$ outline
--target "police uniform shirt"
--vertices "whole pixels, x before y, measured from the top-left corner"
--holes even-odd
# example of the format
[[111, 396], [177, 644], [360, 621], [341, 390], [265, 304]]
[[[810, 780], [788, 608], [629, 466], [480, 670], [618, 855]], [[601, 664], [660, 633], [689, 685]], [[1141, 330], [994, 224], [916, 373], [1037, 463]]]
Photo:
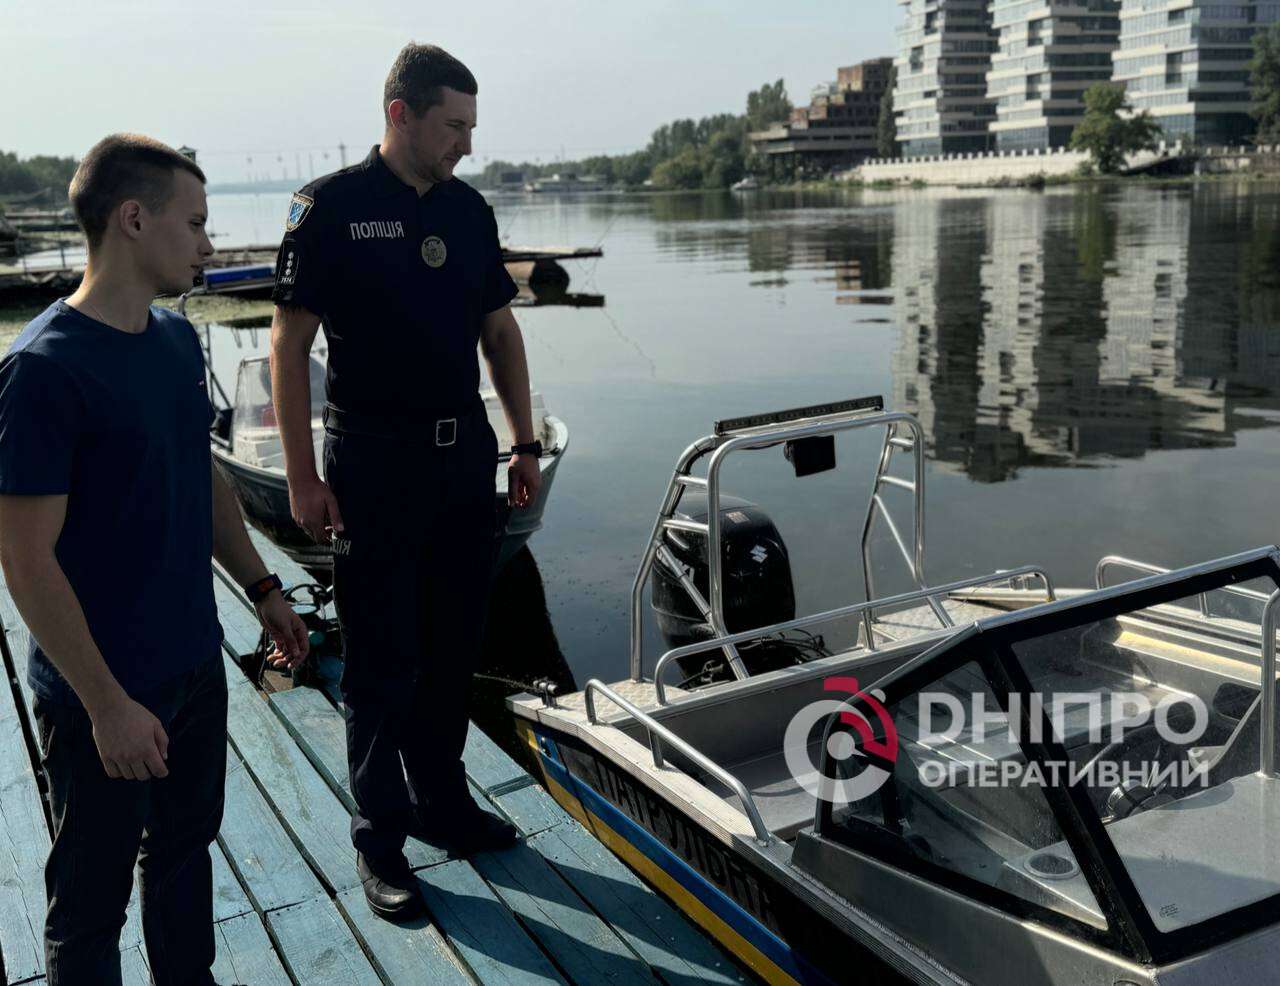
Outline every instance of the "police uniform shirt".
[[362, 163], [321, 178], [294, 194], [277, 263], [273, 301], [282, 306], [300, 306], [320, 315], [328, 345], [327, 402], [340, 411], [397, 421], [407, 415], [443, 417], [475, 404], [479, 387], [478, 341], [484, 316], [507, 305], [519, 291], [503, 265], [494, 213], [482, 196], [458, 178], [435, 184], [422, 197], [387, 167], [376, 146]]

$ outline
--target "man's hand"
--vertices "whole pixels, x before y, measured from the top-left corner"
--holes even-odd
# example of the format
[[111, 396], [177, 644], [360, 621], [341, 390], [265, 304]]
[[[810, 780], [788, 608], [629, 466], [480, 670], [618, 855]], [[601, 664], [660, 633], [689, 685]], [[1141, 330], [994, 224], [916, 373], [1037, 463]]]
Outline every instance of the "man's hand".
[[108, 777], [136, 780], [167, 777], [168, 771], [165, 762], [167, 758], [168, 738], [159, 720], [141, 704], [121, 693], [120, 697], [107, 706], [90, 712], [94, 740]]
[[273, 640], [276, 649], [267, 657], [268, 664], [276, 670], [292, 670], [304, 661], [309, 651], [308, 632], [304, 622], [277, 590], [271, 592], [256, 604], [255, 608], [261, 624]]
[[290, 510], [294, 521], [318, 543], [326, 543], [329, 539], [329, 529], [340, 534], [344, 529], [337, 501], [331, 489], [323, 480], [317, 476], [304, 481], [289, 483]]
[[526, 510], [534, 504], [541, 485], [541, 474], [538, 458], [530, 453], [522, 453], [511, 456], [508, 469], [508, 506]]

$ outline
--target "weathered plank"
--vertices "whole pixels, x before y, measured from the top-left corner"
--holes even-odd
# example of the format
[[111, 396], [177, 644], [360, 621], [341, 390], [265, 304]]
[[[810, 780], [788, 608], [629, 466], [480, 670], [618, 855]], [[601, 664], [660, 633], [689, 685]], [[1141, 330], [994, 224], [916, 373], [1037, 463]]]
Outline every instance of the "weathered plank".
[[260, 639], [261, 627], [253, 610], [248, 606], [246, 601], [232, 590], [224, 581], [215, 574], [212, 578], [213, 591], [219, 620], [224, 632], [224, 642], [230, 646], [237, 656], [252, 653], [256, 648]]
[[[355, 811], [355, 803], [350, 791], [344, 716], [320, 692], [309, 688], [295, 688], [270, 695], [268, 700], [291, 735], [350, 814]], [[404, 852], [412, 868], [437, 864], [448, 857], [445, 851], [415, 839], [408, 839]]]
[[290, 981], [268, 937], [260, 916], [251, 912], [215, 925], [216, 956], [212, 971], [217, 982], [226, 986], [241, 984], [248, 986], [291, 986]]
[[424, 917], [393, 923], [377, 916], [368, 907], [362, 888], [356, 887], [339, 894], [336, 903], [354, 931], [376, 971], [387, 983], [418, 983], [467, 985], [472, 983], [471, 977], [464, 972], [437, 929]]
[[254, 907], [261, 912], [305, 901], [324, 894], [323, 888], [238, 756], [228, 748], [224, 817], [218, 840], [232, 869], [243, 884]]
[[126, 951], [131, 948], [143, 947], [144, 939], [141, 917], [141, 897], [139, 883], [139, 872], [135, 866], [133, 885], [129, 902], [127, 906], [125, 923], [121, 931], [120, 944], [122, 951]]
[[523, 924], [573, 982], [601, 982], [643, 984], [657, 983], [647, 966], [607, 924], [589, 908], [548, 862], [534, 849], [523, 843], [507, 849], [473, 856], [473, 864], [494, 891], [520, 918]]
[[679, 912], [645, 885], [636, 875], [577, 823], [558, 826], [534, 837], [530, 843], [591, 906], [659, 976], [670, 982], [687, 981], [739, 985], [750, 981], [723, 952]]
[[[217, 842], [210, 847], [213, 877], [213, 912], [214, 922], [218, 923], [253, 911], [253, 905], [229, 861], [221, 843]], [[227, 827], [227, 815], [237, 810], [237, 806], [229, 805], [224, 812], [223, 829]]]
[[238, 673], [229, 658], [223, 658], [228, 668], [229, 688], [229, 735], [236, 751], [263, 791], [268, 792], [277, 815], [299, 848], [333, 893], [358, 884], [351, 845], [349, 814], [256, 690]]
[[463, 756], [466, 772], [473, 784], [487, 795], [497, 789], [516, 784], [523, 780], [531, 780], [526, 770], [520, 765], [473, 722], [469, 729]]
[[[47, 823], [18, 708], [18, 699], [6, 672], [0, 675], [0, 888], [0, 946], [7, 983], [15, 983], [44, 974], [43, 923], [46, 907], [43, 869], [51, 844]], [[8, 622], [16, 617], [16, 609], [6, 616], [6, 627], [16, 628], [19, 624]], [[6, 589], [0, 595], [9, 596]]]
[[142, 947], [135, 946], [124, 950], [121, 954], [121, 972], [122, 986], [151, 986], [151, 978]]
[[324, 898], [273, 911], [266, 916], [266, 922], [281, 958], [289, 973], [300, 986], [381, 986], [381, 981], [332, 901]]
[[526, 838], [564, 823], [575, 821], [541, 787], [533, 785], [511, 790], [499, 789], [490, 799], [519, 829]]
[[0, 572], [0, 618], [5, 630], [6, 644], [12, 659], [14, 677], [18, 681], [21, 704], [28, 722], [34, 722], [31, 711], [34, 697], [27, 679], [28, 651], [30, 635], [7, 588], [2, 582], [3, 576]]
[[268, 569], [279, 575], [286, 589], [313, 581], [304, 569], [286, 555], [281, 549], [253, 527], [246, 525], [251, 540]]
[[566, 983], [563, 978], [532, 941], [509, 911], [472, 867], [463, 861], [450, 861], [417, 872], [416, 877], [433, 921], [445, 932], [450, 943], [481, 983], [528, 986], [537, 983]]

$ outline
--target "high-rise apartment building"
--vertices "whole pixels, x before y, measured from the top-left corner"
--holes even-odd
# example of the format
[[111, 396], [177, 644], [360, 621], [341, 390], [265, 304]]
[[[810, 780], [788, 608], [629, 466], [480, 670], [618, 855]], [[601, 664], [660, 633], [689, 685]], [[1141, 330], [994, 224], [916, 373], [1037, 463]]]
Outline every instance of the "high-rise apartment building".
[[[996, 106], [991, 132], [997, 150], [1042, 149], [1065, 146], [1084, 115], [1083, 93], [1092, 85], [1112, 79], [1112, 57], [1119, 44], [1121, 0], [991, 0], [992, 28], [998, 32], [999, 46], [990, 63], [987, 94]], [[1158, 0], [1171, 4], [1187, 0]], [[1136, 5], [1152, 0], [1134, 0]]]
[[898, 0], [906, 10], [906, 21], [897, 29], [899, 45], [894, 103], [898, 142], [904, 157], [987, 150], [991, 144], [987, 129], [995, 109], [986, 92], [986, 77], [995, 43], [987, 0]]
[[1122, 0], [1120, 48], [1114, 55], [1114, 80], [1125, 85], [1132, 108], [1150, 111], [1162, 128], [1166, 139], [1193, 138], [1209, 144], [1235, 143], [1253, 133], [1255, 124], [1249, 113], [1253, 107], [1248, 66], [1255, 33], [1280, 19], [1280, 3], [1249, 0], [1221, 3], [1198, 0]]

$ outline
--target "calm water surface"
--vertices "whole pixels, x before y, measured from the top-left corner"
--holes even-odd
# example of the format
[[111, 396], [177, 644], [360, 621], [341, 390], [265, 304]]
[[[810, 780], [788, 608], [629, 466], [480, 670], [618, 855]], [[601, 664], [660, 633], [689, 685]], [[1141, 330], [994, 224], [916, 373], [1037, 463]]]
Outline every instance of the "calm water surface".
[[[626, 676], [629, 587], [676, 457], [719, 418], [868, 394], [919, 417], [927, 437], [927, 572], [935, 583], [1028, 563], [1044, 564], [1062, 585], [1090, 583], [1097, 558], [1115, 552], [1175, 567], [1280, 540], [1275, 491], [1280, 472], [1280, 186], [1214, 184], [1185, 188], [973, 192], [951, 191], [495, 199], [503, 241], [518, 244], [604, 245], [604, 260], [572, 266], [573, 290], [605, 294], [604, 309], [537, 308], [520, 311], [534, 384], [570, 429], [571, 442], [533, 548], [555, 637], [506, 625], [503, 640], [532, 666], [559, 647], [577, 679]], [[790, 547], [800, 613], [862, 599], [859, 539], [878, 444], [869, 434], [838, 439], [839, 470], [797, 481], [779, 449], [745, 454], [726, 468], [726, 490], [763, 505]], [[210, 209], [220, 245], [277, 238], [288, 196], [213, 196]], [[217, 332], [214, 345], [219, 364], [264, 346], [265, 333]], [[880, 592], [908, 588], [902, 566], [886, 537], [876, 543]], [[900, 494], [899, 524], [909, 528], [908, 494]], [[538, 591], [535, 578], [512, 589], [517, 596]]]

